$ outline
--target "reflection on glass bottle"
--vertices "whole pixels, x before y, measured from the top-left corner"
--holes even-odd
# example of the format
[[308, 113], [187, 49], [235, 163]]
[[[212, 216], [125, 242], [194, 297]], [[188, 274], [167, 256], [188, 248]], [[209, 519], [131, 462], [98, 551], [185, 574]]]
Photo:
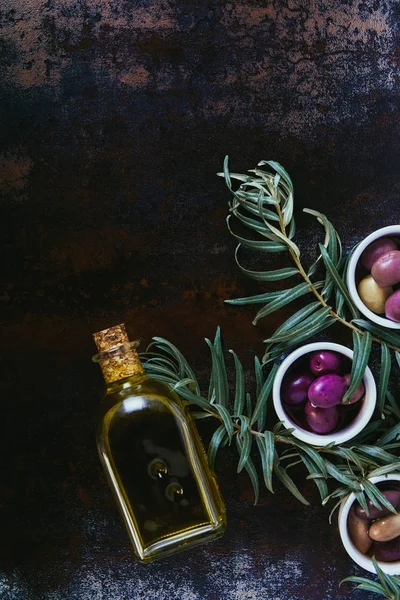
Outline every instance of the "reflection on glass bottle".
[[208, 466], [205, 451], [189, 412], [182, 400], [164, 384], [148, 378], [145, 374], [136, 351], [138, 343], [129, 341], [123, 324], [93, 334], [99, 353], [93, 359], [101, 365], [107, 388], [102, 404], [97, 429], [97, 442], [100, 458], [137, 555], [141, 561], [148, 562], [174, 553], [182, 549], [220, 537], [226, 529], [225, 508], [214, 477]]

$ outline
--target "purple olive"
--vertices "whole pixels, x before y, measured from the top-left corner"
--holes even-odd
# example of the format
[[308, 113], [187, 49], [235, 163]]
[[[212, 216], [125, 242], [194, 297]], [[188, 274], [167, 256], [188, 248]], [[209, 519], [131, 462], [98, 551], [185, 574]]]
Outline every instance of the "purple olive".
[[400, 289], [399, 289], [390, 295], [386, 301], [385, 306], [385, 316], [390, 319], [396, 322], [400, 322]]
[[340, 404], [341, 400], [346, 392], [347, 386], [342, 376], [334, 374], [326, 374], [316, 379], [310, 386], [308, 390], [308, 397], [310, 401], [315, 407], [328, 408]]
[[[355, 504], [355, 512], [358, 517], [365, 520], [371, 520], [380, 518], [389, 515], [390, 511], [386, 508], [382, 506], [381, 509], [376, 508], [372, 503], [370, 499], [367, 499], [367, 503], [369, 510], [368, 516], [365, 511], [362, 507], [357, 501]], [[383, 496], [390, 502], [395, 509], [400, 505], [400, 490], [386, 490], [382, 492]]]
[[371, 271], [371, 275], [381, 288], [382, 287], [391, 286], [400, 282], [400, 251], [396, 250], [395, 251], [391, 251], [381, 256], [373, 265]]
[[373, 543], [368, 553], [371, 557], [374, 556], [378, 561], [387, 562], [392, 562], [400, 560], [400, 536], [388, 542], [380, 543]]
[[[363, 381], [361, 381], [359, 385], [348, 400], [346, 400], [344, 404], [347, 405], [355, 403], [359, 401], [363, 396], [365, 392], [365, 386]], [[351, 379], [351, 375], [352, 374], [348, 373], [342, 376], [346, 384], [347, 388], [349, 387], [350, 379]]]
[[308, 398], [308, 388], [314, 380], [313, 376], [307, 373], [296, 373], [291, 375], [287, 375], [283, 381], [281, 389], [281, 396], [283, 403], [292, 406], [298, 405], [305, 402]]
[[319, 408], [312, 405], [311, 402], [306, 402], [304, 410], [306, 421], [311, 430], [319, 434], [325, 434], [329, 433], [335, 429], [339, 420], [339, 411], [336, 406], [329, 408]]
[[311, 354], [309, 362], [309, 367], [312, 373], [317, 376], [329, 373], [339, 373], [342, 365], [342, 359], [341, 355], [335, 352], [322, 350]]
[[389, 238], [383, 237], [372, 241], [363, 252], [361, 255], [360, 260], [361, 264], [370, 272], [373, 264], [383, 255], [391, 251], [398, 249], [397, 244]]

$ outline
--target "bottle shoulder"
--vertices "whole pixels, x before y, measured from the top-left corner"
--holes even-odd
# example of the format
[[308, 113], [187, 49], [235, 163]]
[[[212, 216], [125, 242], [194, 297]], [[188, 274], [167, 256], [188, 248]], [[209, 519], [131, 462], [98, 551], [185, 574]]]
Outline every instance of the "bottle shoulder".
[[178, 395], [165, 384], [150, 378], [145, 378], [140, 381], [123, 383], [119, 386], [113, 386], [103, 397], [100, 408], [100, 413], [105, 414], [112, 409], [123, 405], [125, 413], [151, 407], [168, 412], [186, 412], [184, 402], [180, 399]]

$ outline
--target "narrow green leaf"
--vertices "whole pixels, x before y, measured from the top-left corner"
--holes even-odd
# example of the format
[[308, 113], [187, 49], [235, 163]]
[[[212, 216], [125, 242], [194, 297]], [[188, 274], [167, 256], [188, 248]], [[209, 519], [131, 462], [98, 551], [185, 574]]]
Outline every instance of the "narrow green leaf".
[[353, 449], [347, 448], [343, 446], [337, 446], [331, 453], [346, 459], [350, 463], [354, 463], [362, 472], [364, 467], [361, 460]]
[[302, 322], [296, 325], [287, 331], [279, 333], [278, 334], [274, 333], [271, 337], [263, 341], [267, 342], [272, 342], [276, 343], [281, 342], [292, 339], [296, 336], [304, 333], [309, 330], [310, 326], [318, 326], [326, 321], [326, 318], [330, 315], [331, 307], [323, 307], [319, 310], [313, 313], [309, 316], [303, 319]]
[[143, 353], [138, 353], [141, 359], [145, 364], [150, 365], [162, 366], [170, 370], [173, 374], [179, 375], [178, 366], [175, 360], [173, 361], [168, 358], [167, 357], [157, 353], [147, 352]]
[[213, 408], [217, 410], [223, 421], [224, 426], [227, 432], [229, 437], [230, 442], [234, 433], [234, 428], [232, 420], [230, 415], [227, 409], [223, 405], [217, 404], [213, 404]]
[[[318, 468], [314, 462], [314, 461], [310, 459], [309, 455], [305, 452], [299, 448], [299, 454], [305, 466], [311, 475], [319, 475], [323, 478], [322, 472], [317, 472]], [[323, 479], [313, 477], [313, 480], [317, 487], [319, 491], [322, 502], [328, 494], [328, 487], [326, 481], [322, 478]]]
[[304, 496], [303, 496], [298, 488], [291, 478], [283, 468], [279, 465], [275, 465], [275, 470], [274, 468], [275, 473], [280, 480], [283, 484], [299, 501], [305, 505], [309, 506], [309, 503]]
[[388, 390], [387, 389], [386, 395], [387, 401], [392, 413], [399, 419], [400, 419], [400, 410], [398, 405], [392, 393]]
[[268, 490], [272, 493], [274, 493], [272, 480], [273, 476], [273, 471], [275, 448], [275, 443], [274, 434], [270, 431], [265, 431], [263, 436], [256, 436], [256, 440], [262, 462], [262, 466], [264, 482]]
[[379, 338], [400, 348], [400, 336], [396, 334], [373, 323], [366, 320], [357, 318], [352, 320], [352, 323], [365, 329], [371, 332], [374, 336]]
[[242, 433], [246, 432], [249, 428], [250, 424], [249, 418], [245, 415], [241, 414], [236, 416], [238, 417], [237, 418], [240, 423], [241, 433]]
[[223, 399], [223, 400], [217, 397], [217, 401], [224, 406], [227, 406], [229, 402], [229, 387], [226, 368], [222, 348], [221, 335], [221, 331], [218, 325], [216, 332], [214, 343], [215, 352], [218, 360], [218, 363], [221, 380], [221, 386], [220, 393]]
[[290, 240], [291, 239], [293, 238], [296, 232], [296, 224], [294, 218], [292, 218], [289, 224], [288, 236]]
[[340, 486], [340, 487], [326, 497], [322, 503], [324, 506], [330, 501], [335, 498], [347, 496], [349, 494], [349, 490], [347, 486]]
[[398, 440], [400, 439], [400, 423], [398, 423], [394, 426], [382, 436], [379, 438], [377, 443], [381, 446], [382, 446], [390, 442], [395, 439]]
[[[341, 292], [339, 288], [335, 288], [335, 293], [336, 311], [338, 315], [342, 318], [346, 318], [343, 308], [345, 299]], [[349, 263], [352, 256], [354, 252], [355, 247], [348, 255], [344, 264], [341, 276], [342, 281], [346, 281], [347, 272]]]
[[319, 244], [320, 251], [327, 271], [330, 275], [336, 286], [341, 292], [350, 311], [353, 318], [358, 318], [359, 314], [349, 294], [345, 285], [338, 272], [336, 267], [333, 263], [327, 251], [322, 244]]
[[391, 592], [395, 593], [395, 600], [397, 600], [399, 596], [400, 588], [394, 583], [394, 579], [389, 575], [385, 574], [379, 566], [374, 555], [372, 558], [373, 565], [375, 570], [382, 585], [389, 595]]
[[[341, 245], [339, 236], [331, 223], [326, 216], [319, 212], [314, 210], [305, 208], [303, 212], [310, 214], [316, 217], [318, 221], [322, 224], [325, 230], [325, 239], [323, 245], [325, 247], [334, 267], [338, 268], [341, 260]], [[328, 271], [327, 273], [325, 285], [321, 294], [326, 300], [328, 300], [333, 290], [333, 279], [330, 273]], [[310, 277], [315, 271], [319, 261], [322, 256], [321, 254], [308, 273]]]
[[377, 583], [362, 577], [351, 576], [345, 578], [341, 580], [340, 585], [344, 583], [353, 583], [358, 584], [355, 589], [359, 589], [374, 593], [380, 594], [385, 596], [384, 589], [381, 585]]
[[[262, 215], [260, 214], [259, 201], [260, 193], [258, 194], [256, 202], [254, 201], [253, 194], [240, 189], [236, 192], [235, 196], [242, 209], [249, 212], [249, 213], [261, 218], [277, 222], [279, 222], [279, 218], [277, 214], [263, 206], [262, 209]], [[266, 199], [264, 195], [264, 201], [271, 205], [270, 199]]]
[[259, 251], [270, 253], [280, 252], [285, 251], [288, 249], [286, 245], [280, 242], [276, 242], [260, 240], [253, 240], [242, 237], [234, 233], [230, 226], [230, 219], [232, 215], [228, 215], [226, 220], [228, 228], [232, 236], [236, 238], [243, 246]]
[[145, 362], [143, 366], [147, 374], [152, 375], [164, 375], [170, 379], [175, 382], [179, 382], [180, 380], [179, 374], [167, 367], [161, 366], [162, 365], [146, 362]]
[[[186, 400], [193, 403], [202, 408], [209, 410], [214, 410], [215, 405], [211, 405], [208, 401], [187, 389], [188, 388], [181, 387], [176, 390], [179, 396], [180, 396]], [[160, 378], [156, 378], [160, 380]]]
[[212, 359], [212, 379], [216, 397], [216, 402], [222, 406], [226, 406], [228, 402], [228, 390], [226, 378], [226, 374], [225, 365], [224, 361], [220, 359], [220, 353], [208, 339], [205, 340], [209, 347], [211, 353]]
[[294, 268], [284, 268], [276, 270], [270, 271], [255, 271], [249, 270], [243, 267], [239, 262], [237, 254], [240, 247], [240, 243], [236, 248], [235, 255], [235, 260], [238, 266], [242, 272], [246, 274], [250, 278], [259, 281], [280, 281], [299, 274], [298, 269]]
[[369, 473], [369, 476], [372, 477], [385, 475], [390, 473], [397, 472], [400, 470], [400, 460], [394, 463], [391, 463], [388, 465], [375, 469]]
[[171, 387], [173, 387], [174, 386], [176, 382], [176, 378], [174, 378], [167, 376], [162, 375], [159, 373], [152, 373], [151, 371], [147, 371], [148, 376], [152, 379], [165, 383]]
[[243, 409], [245, 398], [245, 393], [244, 374], [243, 367], [235, 352], [232, 350], [228, 351], [233, 355], [235, 364], [236, 376], [235, 392], [234, 409], [234, 414], [236, 415], [241, 414]]
[[395, 355], [396, 361], [399, 367], [400, 367], [400, 352], [396, 351], [395, 350]]
[[378, 404], [381, 415], [384, 408], [389, 379], [390, 374], [392, 365], [390, 350], [386, 343], [382, 342], [381, 345], [381, 360], [379, 381], [378, 392]]
[[362, 443], [367, 443], [372, 437], [375, 441], [379, 432], [382, 428], [382, 419], [372, 421], [357, 435], [350, 442], [352, 445]]
[[391, 513], [397, 514], [396, 510], [393, 506], [385, 497], [379, 489], [373, 483], [366, 479], [364, 479], [362, 483], [366, 493], [371, 500], [375, 507], [379, 509], [383, 506], [388, 509]]
[[193, 379], [187, 378], [186, 378], [177, 382], [174, 386], [174, 390], [177, 391], [179, 388], [186, 387], [192, 386], [196, 383]]
[[240, 458], [237, 469], [237, 472], [240, 473], [246, 464], [250, 455], [251, 448], [252, 444], [252, 434], [247, 430], [240, 433], [240, 438], [242, 443], [241, 445]]
[[354, 494], [357, 500], [366, 513], [368, 516], [369, 514], [369, 508], [366, 497], [363, 489], [359, 491], [353, 491]]
[[258, 397], [261, 391], [263, 384], [264, 376], [263, 378], [262, 367], [260, 361], [256, 355], [254, 358], [254, 370], [256, 382], [256, 396]]
[[[263, 375], [261, 362], [256, 355], [254, 358], [254, 369], [256, 381], [256, 399], [258, 399], [263, 386], [264, 381], [264, 377]], [[267, 403], [263, 403], [265, 404], [261, 408], [257, 421], [257, 427], [260, 432], [263, 429], [265, 424], [267, 413]]]
[[[252, 484], [255, 497], [254, 504], [257, 504], [259, 496], [259, 482], [257, 472], [252, 461], [249, 456], [245, 464], [245, 468], [250, 478]], [[240, 455], [242, 451], [242, 447], [243, 443], [240, 436], [236, 436], [236, 444]]]
[[201, 420], [203, 419], [212, 417], [213, 415], [209, 413], [201, 411], [191, 411], [190, 413], [192, 418], [195, 420]]
[[310, 287], [308, 283], [304, 282], [288, 290], [278, 298], [276, 300], [272, 300], [269, 304], [261, 309], [257, 314], [253, 322], [254, 326], [258, 320], [270, 314], [300, 297], [310, 292]]
[[233, 212], [234, 216], [240, 220], [246, 227], [258, 233], [264, 237], [268, 240], [272, 241], [275, 243], [282, 243], [278, 237], [270, 233], [264, 223], [246, 216], [237, 210], [235, 209], [231, 212]]
[[294, 443], [297, 447], [301, 449], [304, 453], [308, 455], [311, 460], [315, 463], [315, 470], [321, 473], [324, 478], [327, 478], [328, 474], [326, 467], [324, 458], [322, 458], [320, 454], [312, 447], [307, 444], [296, 439]]
[[229, 170], [229, 157], [227, 154], [224, 159], [223, 168], [223, 174], [219, 173], [218, 175], [223, 175], [225, 179], [227, 185], [230, 190], [232, 190], [232, 185]]
[[278, 299], [289, 290], [281, 290], [276, 292], [269, 292], [249, 297], [240, 298], [234, 299], [229, 299], [224, 301], [225, 303], [235, 305], [240, 305], [255, 304], [262, 303]]
[[369, 459], [374, 458], [378, 459], [385, 463], [395, 462], [400, 459], [396, 456], [387, 452], [381, 448], [377, 446], [371, 445], [367, 445], [363, 444], [358, 446], [358, 451], [366, 454]]
[[[157, 337], [152, 337], [154, 343], [164, 351], [172, 355], [177, 362], [179, 366], [179, 372], [180, 378], [187, 377], [197, 382], [196, 377], [192, 369], [187, 361], [181, 352], [171, 343], [167, 340], [163, 338]], [[197, 383], [196, 387], [195, 392], [200, 395], [200, 389]], [[149, 349], [153, 344], [150, 344]]]
[[224, 425], [220, 425], [215, 431], [209, 443], [207, 456], [209, 465], [213, 471], [215, 467], [215, 459], [219, 448], [223, 440], [226, 435], [226, 431]]
[[337, 319], [332, 317], [328, 317], [319, 324], [310, 326], [307, 331], [303, 331], [303, 332], [295, 336], [291, 339], [274, 346], [272, 354], [268, 349], [262, 360], [264, 364], [276, 358], [289, 347], [294, 347], [299, 344], [305, 340], [309, 339], [313, 336], [322, 331], [328, 328], [334, 324]]
[[353, 331], [353, 337], [354, 349], [351, 372], [350, 384], [342, 400], [344, 405], [359, 385], [365, 374], [366, 367], [367, 368], [372, 346], [372, 336], [368, 331], [363, 334], [359, 334], [357, 331]]
[[356, 483], [354, 477], [349, 476], [344, 473], [337, 467], [327, 460], [325, 460], [325, 464], [328, 474], [335, 479], [341, 483], [347, 486], [351, 489], [356, 489]]
[[252, 403], [251, 396], [249, 392], [247, 392], [246, 395], [246, 409], [248, 417], [250, 418], [252, 414]]
[[276, 372], [278, 368], [277, 364], [273, 366], [258, 395], [256, 405], [250, 422], [252, 426], [259, 417], [261, 413], [267, 402], [269, 396], [271, 392]]
[[[320, 302], [316, 301], [298, 310], [276, 329], [273, 335], [270, 339], [274, 338], [275, 336], [286, 332], [294, 327], [300, 323], [318, 308], [320, 307]], [[264, 340], [265, 343], [268, 340]]]
[[292, 194], [294, 190], [292, 181], [288, 173], [281, 164], [275, 161], [269, 160], [263, 160], [258, 163], [258, 166], [263, 166], [268, 165], [280, 175], [283, 179], [287, 185]]

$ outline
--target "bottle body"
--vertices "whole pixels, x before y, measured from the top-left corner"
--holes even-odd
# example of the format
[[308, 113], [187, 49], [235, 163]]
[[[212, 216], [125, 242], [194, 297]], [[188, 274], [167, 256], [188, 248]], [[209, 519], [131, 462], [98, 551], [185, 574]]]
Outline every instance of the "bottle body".
[[118, 381], [109, 386], [103, 401], [97, 427], [97, 448], [109, 483], [124, 521], [137, 556], [142, 562], [149, 562], [187, 548], [222, 536], [226, 527], [225, 508], [214, 477], [209, 468], [203, 446], [189, 412], [182, 400], [165, 385], [141, 374]]

